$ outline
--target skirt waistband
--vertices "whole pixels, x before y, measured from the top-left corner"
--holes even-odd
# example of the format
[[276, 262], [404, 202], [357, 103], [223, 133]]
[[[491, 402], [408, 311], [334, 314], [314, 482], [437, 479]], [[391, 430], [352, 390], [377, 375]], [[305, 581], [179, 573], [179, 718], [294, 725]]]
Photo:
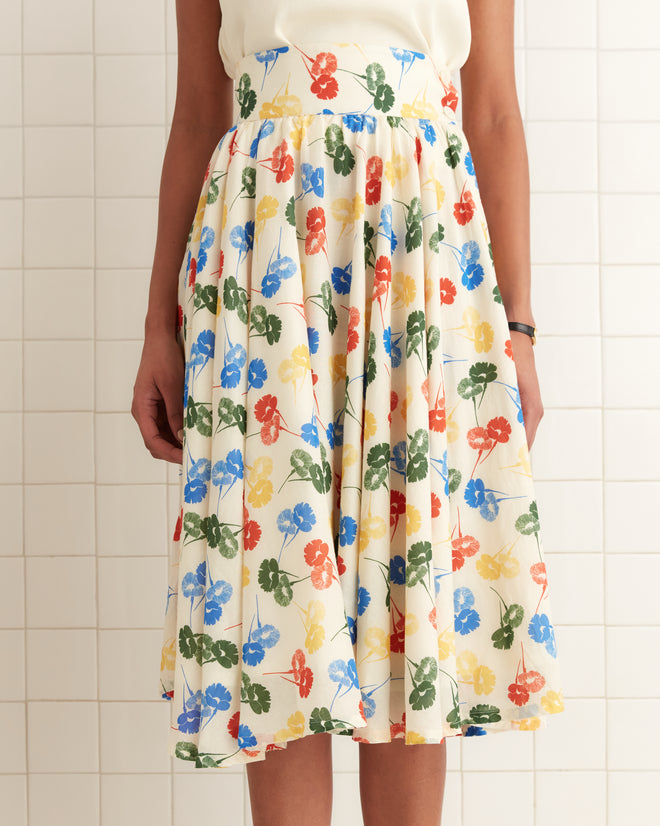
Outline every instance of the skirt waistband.
[[319, 114], [338, 114], [362, 117], [379, 116], [410, 118], [432, 121], [444, 120], [454, 124], [458, 98], [457, 92], [446, 70], [438, 69], [429, 54], [392, 45], [309, 41], [249, 53], [237, 61], [235, 68], [233, 118], [235, 124], [246, 121]]

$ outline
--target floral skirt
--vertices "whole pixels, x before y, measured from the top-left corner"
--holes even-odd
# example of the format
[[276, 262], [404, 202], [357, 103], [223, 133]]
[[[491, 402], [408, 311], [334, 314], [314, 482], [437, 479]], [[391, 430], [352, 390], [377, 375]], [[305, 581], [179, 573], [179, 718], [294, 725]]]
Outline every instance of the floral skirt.
[[172, 703], [168, 753], [202, 768], [248, 763], [311, 733], [332, 732], [363, 742], [440, 743], [447, 737], [539, 728], [564, 707], [540, 527], [509, 330], [496, 279], [488, 230], [466, 137], [455, 119], [457, 90], [428, 54], [390, 46], [313, 41], [247, 54], [236, 66], [233, 126], [221, 137], [208, 165], [180, 274], [178, 340], [185, 356], [183, 463], [180, 470], [180, 508], [171, 544], [159, 695]]

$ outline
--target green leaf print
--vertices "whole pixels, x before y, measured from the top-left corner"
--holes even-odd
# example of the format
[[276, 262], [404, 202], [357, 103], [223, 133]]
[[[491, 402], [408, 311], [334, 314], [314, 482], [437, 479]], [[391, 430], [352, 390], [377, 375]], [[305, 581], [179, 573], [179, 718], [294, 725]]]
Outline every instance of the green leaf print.
[[386, 118], [389, 126], [396, 128], [402, 123], [403, 117], [394, 115], [388, 115]]
[[375, 109], [384, 112], [388, 112], [393, 106], [395, 99], [394, 92], [390, 84], [386, 82], [386, 75], [383, 66], [377, 62], [372, 62], [366, 68], [366, 80], [367, 88], [372, 94]]
[[364, 260], [365, 270], [370, 266], [373, 270], [375, 267], [375, 249], [372, 243], [372, 241], [376, 233], [374, 227], [365, 219], [363, 223], [363, 243], [365, 259]]
[[219, 195], [218, 176], [214, 175], [211, 178], [207, 192], [207, 197], [206, 202], [208, 206], [215, 203]]
[[462, 148], [462, 143], [459, 137], [454, 134], [449, 134], [448, 139], [449, 145], [444, 154], [447, 163], [453, 170], [457, 167], [460, 161], [460, 152]]
[[184, 516], [183, 522], [184, 542], [186, 537], [190, 537], [194, 539], [200, 539], [204, 534], [202, 523], [202, 519], [199, 514], [187, 512]]
[[531, 501], [528, 512], [522, 514], [515, 520], [515, 527], [521, 534], [526, 535], [537, 534], [540, 530], [540, 525], [537, 505], [536, 501]]
[[460, 486], [462, 478], [462, 474], [459, 469], [455, 468], [450, 468], [448, 471], [448, 490], [450, 495], [454, 493]]
[[438, 670], [437, 665], [437, 661], [432, 657], [423, 657], [415, 672], [414, 681], [417, 683], [425, 680], [434, 683], [437, 678], [437, 674]]
[[324, 281], [321, 286], [321, 296], [323, 304], [323, 308], [328, 317], [328, 326], [330, 333], [334, 333], [338, 322], [337, 314], [333, 303], [331, 286], [330, 281]]
[[417, 310], [410, 313], [407, 320], [406, 329], [406, 355], [409, 359], [414, 352], [421, 361], [421, 356], [419, 352], [419, 348], [423, 343], [423, 334], [425, 330], [425, 314], [423, 310]]
[[409, 699], [412, 709], [417, 710], [428, 708], [432, 706], [436, 696], [436, 688], [431, 682], [423, 681], [414, 687], [410, 694]]
[[253, 111], [257, 103], [257, 96], [255, 92], [251, 87], [251, 81], [249, 73], [245, 72], [240, 77], [236, 93], [240, 107], [240, 115], [242, 119], [246, 119]]
[[365, 487], [369, 490], [375, 490], [386, 482], [389, 475], [389, 465], [391, 458], [390, 446], [388, 442], [382, 442], [373, 446], [369, 451], [367, 457], [368, 468], [365, 473], [364, 480]]
[[370, 330], [369, 337], [368, 356], [365, 377], [365, 383], [367, 386], [375, 379], [377, 370], [376, 362], [374, 358], [376, 347], [376, 340], [375, 333]]
[[226, 398], [222, 398], [219, 402], [217, 411], [218, 419], [218, 425], [216, 429], [216, 433], [229, 427], [233, 426], [237, 426], [241, 434], [245, 434], [247, 422], [247, 412], [244, 405], [236, 404], [230, 399]]
[[502, 622], [510, 624], [512, 628], [516, 628], [522, 623], [524, 615], [524, 610], [523, 605], [512, 603], [505, 612], [502, 618]]
[[421, 200], [418, 196], [414, 196], [406, 210], [406, 228], [405, 243], [406, 251], [409, 252], [417, 248], [421, 245], [423, 236], [422, 229], [422, 220], [423, 216]]
[[496, 284], [493, 288], [493, 298], [496, 303], [503, 304], [502, 296], [501, 295], [498, 284]]
[[196, 282], [194, 291], [193, 304], [196, 311], [202, 308], [206, 308], [210, 312], [215, 315], [217, 311], [217, 301], [218, 293], [216, 285], [204, 285]]
[[501, 719], [500, 709], [494, 705], [482, 704], [478, 704], [470, 709], [470, 717], [475, 724], [482, 724], [500, 721]]
[[245, 167], [241, 174], [241, 181], [247, 197], [251, 198], [255, 198], [256, 188], [256, 169], [253, 167]]
[[310, 730], [314, 733], [320, 733], [334, 729], [333, 722], [329, 709], [325, 707], [315, 707], [310, 715], [309, 722]]
[[433, 252], [438, 253], [440, 250], [440, 242], [444, 239], [445, 235], [444, 227], [438, 222], [437, 229], [431, 235], [429, 239], [429, 246]]
[[295, 197], [292, 195], [287, 202], [285, 209], [285, 217], [289, 224], [293, 227], [297, 227], [296, 219], [295, 206]]
[[429, 562], [432, 556], [432, 547], [431, 542], [427, 540], [422, 540], [411, 545], [408, 555], [408, 564], [421, 565]]
[[339, 124], [331, 124], [326, 129], [324, 138], [327, 154], [333, 158], [333, 168], [335, 173], [347, 176], [352, 170], [355, 165], [355, 158], [349, 146], [345, 144], [344, 139], [343, 130]]
[[218, 546], [218, 550], [223, 557], [229, 559], [234, 558], [237, 554], [239, 549], [238, 540], [231, 528], [227, 524], [222, 524], [219, 537]]
[[492, 639], [495, 648], [500, 649], [509, 650], [513, 644], [514, 638], [514, 631], [512, 625], [507, 623], [498, 628], [491, 636], [491, 641]]
[[198, 750], [196, 745], [191, 742], [184, 742], [178, 741], [175, 746], [175, 753], [177, 758], [184, 760], [196, 761], [198, 756]]
[[213, 658], [218, 664], [225, 668], [230, 668], [234, 665], [238, 664], [239, 658], [238, 647], [231, 640], [215, 640], [212, 645], [211, 650]]
[[290, 455], [290, 463], [295, 473], [302, 479], [309, 479], [310, 469], [313, 463], [312, 458], [308, 452], [302, 449], [298, 448], [292, 451]]
[[430, 371], [433, 357], [433, 352], [437, 349], [440, 344], [441, 337], [440, 330], [437, 326], [432, 324], [429, 327], [427, 331], [427, 371]]
[[244, 672], [243, 675], [241, 691], [241, 702], [248, 702], [253, 712], [257, 714], [266, 713], [269, 711], [271, 703], [271, 695], [269, 690], [261, 684], [252, 682], [248, 674]]
[[257, 305], [251, 309], [250, 316], [250, 331], [254, 331], [253, 335], [264, 336], [270, 345], [280, 340], [282, 324], [281, 319], [275, 314], [269, 314], [263, 305]]
[[197, 429], [200, 434], [207, 437], [211, 435], [212, 430], [211, 425], [211, 412], [206, 406], [204, 402], [195, 403], [191, 396], [189, 396], [186, 412], [186, 425], [188, 429]]
[[246, 323], [248, 322], [247, 303], [247, 293], [244, 288], [240, 288], [236, 280], [235, 276], [228, 276], [224, 278], [223, 295], [223, 301], [227, 310], [236, 310], [240, 320]]
[[262, 589], [267, 592], [274, 590], [278, 583], [280, 574], [278, 561], [274, 558], [269, 558], [262, 561], [259, 568], [258, 581]]
[[274, 596], [275, 600], [279, 605], [284, 607], [290, 604], [293, 598], [293, 590], [288, 575], [280, 570], [278, 582], [274, 590]]
[[197, 646], [197, 642], [190, 626], [185, 625], [180, 628], [178, 641], [179, 643], [179, 650], [182, 656], [186, 659], [191, 659], [195, 657]]
[[214, 660], [213, 647], [214, 639], [208, 634], [202, 633], [198, 635], [198, 645], [196, 655], [196, 660], [199, 665]]
[[322, 466], [318, 464], [313, 464], [310, 469], [310, 477], [315, 489], [320, 493], [327, 493], [330, 489], [332, 481], [332, 473], [330, 464], [326, 461]]
[[426, 456], [421, 453], [414, 453], [409, 456], [406, 466], [406, 477], [408, 481], [413, 482], [425, 479], [428, 473], [428, 461]]

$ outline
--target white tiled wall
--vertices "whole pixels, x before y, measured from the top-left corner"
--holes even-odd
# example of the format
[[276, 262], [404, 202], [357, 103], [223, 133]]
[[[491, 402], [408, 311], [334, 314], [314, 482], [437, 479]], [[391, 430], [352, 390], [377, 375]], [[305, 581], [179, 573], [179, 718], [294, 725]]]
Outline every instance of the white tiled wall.
[[[200, 823], [250, 824], [245, 771], [201, 772], [165, 755], [168, 704], [154, 699], [176, 478], [171, 467], [150, 458], [129, 413], [155, 238], [158, 181], [173, 103], [176, 66], [173, 0], [2, 0], [0, 7], [0, 382], [0, 797], [3, 821], [16, 826], [196, 826]], [[532, 450], [568, 707], [541, 732], [450, 740], [444, 826], [484, 825], [541, 826], [621, 826], [648, 821], [660, 782], [660, 599], [660, 542], [653, 518], [660, 498], [660, 385], [656, 378], [660, 344], [660, 163], [660, 11], [652, 0], [517, 0], [516, 69], [529, 150], [532, 197], [533, 308], [540, 331], [536, 355], [546, 413]], [[335, 738], [335, 821], [343, 826], [360, 825], [356, 744]]]

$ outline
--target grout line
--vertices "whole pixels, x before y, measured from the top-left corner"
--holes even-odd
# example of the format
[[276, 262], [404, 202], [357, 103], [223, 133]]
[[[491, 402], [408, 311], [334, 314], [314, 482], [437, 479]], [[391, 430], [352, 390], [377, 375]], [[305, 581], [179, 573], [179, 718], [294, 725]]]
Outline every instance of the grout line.
[[[600, 144], [601, 138], [601, 130], [599, 121], [595, 138], [596, 179], [598, 192], [596, 223], [598, 235], [598, 252], [599, 266], [598, 289], [600, 337], [600, 372], [602, 409], [601, 414], [601, 438], [603, 442], [601, 453], [601, 472], [603, 482], [601, 488], [601, 512], [603, 521], [606, 513], [606, 476], [605, 455], [606, 447], [604, 440], [606, 415], [603, 367], [605, 363], [605, 346], [606, 340], [603, 335], [605, 312], [603, 298], [601, 262], [603, 258], [601, 222], [602, 218], [601, 205], [603, 194], [601, 188], [602, 181]], [[605, 826], [609, 825], [609, 736], [607, 666], [607, 631], [610, 627], [606, 622], [607, 601], [606, 596], [606, 564], [607, 554], [603, 548], [602, 552], [603, 635], [603, 689], [605, 706], [604, 733], [604, 768]], [[601, 20], [599, 3], [595, 3], [595, 15], [596, 43], [596, 92], [595, 97], [596, 119], [600, 118], [601, 91], [600, 87], [601, 67]], [[603, 539], [606, 537], [604, 521], [601, 527]]]
[[22, 530], [24, 625], [23, 634], [24, 656], [24, 698], [23, 702], [25, 763], [25, 811], [26, 824], [30, 823], [30, 800], [31, 780], [29, 747], [28, 686], [28, 579], [27, 558], [25, 551], [26, 525], [27, 527], [25, 481], [26, 472], [25, 461], [25, 328], [25, 287], [24, 283], [25, 263], [25, 202], [24, 198], [26, 177], [25, 130], [25, 58], [24, 51], [25, 29], [25, 6], [21, 2], [20, 15], [20, 39], [21, 47], [19, 76], [20, 90], [21, 167], [21, 284], [20, 291], [21, 313], [21, 417], [21, 514]]

